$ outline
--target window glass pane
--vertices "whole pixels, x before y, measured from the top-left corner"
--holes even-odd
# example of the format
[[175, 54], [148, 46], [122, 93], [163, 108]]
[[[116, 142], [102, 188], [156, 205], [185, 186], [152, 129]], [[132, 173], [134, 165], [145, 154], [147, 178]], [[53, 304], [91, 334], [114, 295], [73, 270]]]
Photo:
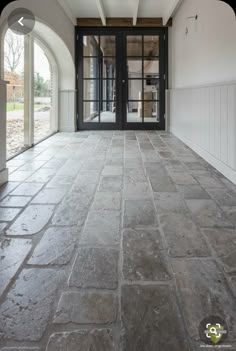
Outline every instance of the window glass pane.
[[90, 101], [88, 102], [84, 102], [83, 105], [83, 114], [84, 122], [99, 122], [99, 102], [94, 101]]
[[100, 45], [101, 55], [104, 56], [115, 56], [116, 54], [116, 40], [115, 36], [100, 36]]
[[4, 38], [4, 79], [10, 83], [7, 86], [7, 107], [6, 105], [7, 113], [7, 159], [24, 150], [27, 145], [25, 145], [24, 132], [25, 134], [24, 125], [25, 114], [24, 107], [25, 107], [24, 102], [24, 36], [14, 34], [11, 30], [8, 30]]
[[127, 56], [142, 56], [142, 36], [127, 36]]
[[148, 35], [143, 37], [144, 43], [144, 56], [149, 57], [159, 56], [159, 36]]
[[50, 64], [43, 50], [38, 44], [34, 43], [34, 142], [38, 142], [49, 135], [53, 132], [52, 127], [52, 98], [53, 86], [51, 69]]

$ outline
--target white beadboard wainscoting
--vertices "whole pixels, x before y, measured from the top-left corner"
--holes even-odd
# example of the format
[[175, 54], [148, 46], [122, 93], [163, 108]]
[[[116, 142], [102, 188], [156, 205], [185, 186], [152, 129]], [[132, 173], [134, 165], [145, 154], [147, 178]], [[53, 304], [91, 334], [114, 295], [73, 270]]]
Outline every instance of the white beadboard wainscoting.
[[169, 90], [167, 95], [169, 100], [168, 113], [168, 118], [169, 130], [234, 183], [236, 184], [236, 82], [189, 88], [173, 89]]
[[62, 132], [72, 132], [76, 131], [76, 91], [74, 90], [60, 90], [59, 93], [59, 131]]
[[4, 103], [6, 100], [6, 86], [7, 82], [0, 80], [0, 102], [1, 100], [0, 109], [0, 186], [6, 182], [7, 182], [8, 178], [8, 170], [6, 167], [6, 103]]

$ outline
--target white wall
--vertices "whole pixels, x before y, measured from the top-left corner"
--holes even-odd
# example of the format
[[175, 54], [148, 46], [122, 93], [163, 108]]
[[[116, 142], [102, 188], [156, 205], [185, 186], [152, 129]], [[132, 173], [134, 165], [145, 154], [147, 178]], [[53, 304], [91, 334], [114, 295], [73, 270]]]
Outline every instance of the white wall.
[[[169, 64], [170, 70], [169, 111], [168, 122], [170, 130], [231, 180], [236, 184], [236, 20], [234, 12], [226, 3], [216, 0], [184, 0], [173, 20], [173, 26], [170, 30]], [[198, 14], [198, 20], [186, 18]], [[186, 26], [189, 30], [186, 36]]]

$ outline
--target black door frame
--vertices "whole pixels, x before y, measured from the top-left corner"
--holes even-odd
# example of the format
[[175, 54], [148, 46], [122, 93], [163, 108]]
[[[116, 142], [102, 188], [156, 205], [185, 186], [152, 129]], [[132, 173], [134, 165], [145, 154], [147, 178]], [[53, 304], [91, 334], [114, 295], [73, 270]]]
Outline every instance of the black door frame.
[[[165, 90], [168, 89], [168, 28], [151, 28], [141, 27], [137, 28], [125, 27], [75, 27], [75, 52], [76, 74], [76, 85], [77, 97], [76, 102], [77, 129], [80, 130], [133, 130], [165, 130]], [[160, 39], [160, 73], [160, 123], [131, 123], [126, 122], [126, 94], [127, 90], [123, 88], [124, 84], [121, 80], [126, 80], [127, 69], [126, 68], [126, 48], [125, 41], [126, 35], [158, 35]], [[116, 65], [117, 69], [116, 80], [116, 94], [117, 98], [116, 105], [116, 123], [102, 123], [83, 122], [83, 35], [115, 35], [117, 39], [116, 42]]]

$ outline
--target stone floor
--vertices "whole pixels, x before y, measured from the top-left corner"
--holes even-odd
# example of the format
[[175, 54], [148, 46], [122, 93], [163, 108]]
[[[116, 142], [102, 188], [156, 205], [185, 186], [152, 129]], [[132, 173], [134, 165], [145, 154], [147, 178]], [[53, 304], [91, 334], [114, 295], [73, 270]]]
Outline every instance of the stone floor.
[[198, 330], [200, 322], [210, 315], [218, 315], [227, 322], [229, 330], [228, 342], [236, 351], [236, 188], [213, 168], [172, 135], [162, 132], [116, 132], [84, 132], [72, 134], [57, 134], [8, 162], [10, 173], [10, 182], [0, 190], [0, 351], [8, 351], [187, 351], [201, 349]]

